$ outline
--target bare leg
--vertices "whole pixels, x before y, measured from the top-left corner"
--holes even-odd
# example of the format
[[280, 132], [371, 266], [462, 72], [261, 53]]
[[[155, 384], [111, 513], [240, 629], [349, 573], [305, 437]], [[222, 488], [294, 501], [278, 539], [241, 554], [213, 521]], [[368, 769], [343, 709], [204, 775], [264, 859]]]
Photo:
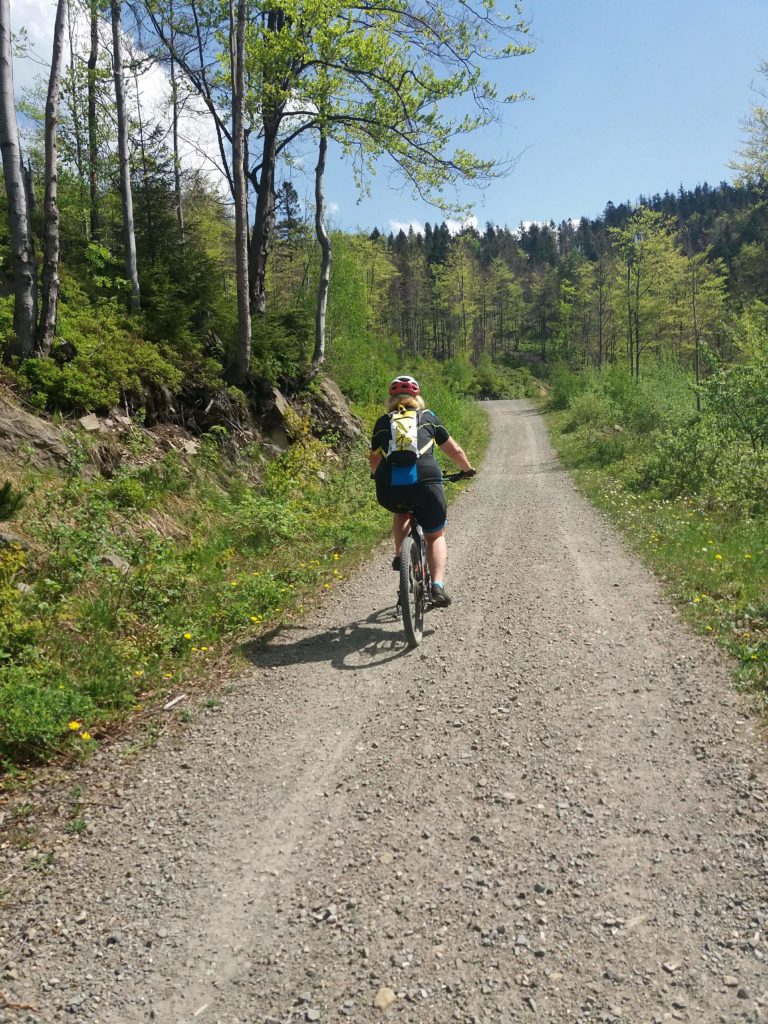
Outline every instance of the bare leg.
[[411, 514], [394, 513], [393, 518], [393, 533], [395, 548], [395, 556], [399, 555], [404, 539], [409, 534], [411, 522]]
[[437, 534], [426, 536], [427, 548], [427, 558], [430, 572], [433, 582], [443, 582], [447, 560], [447, 546], [444, 531], [442, 531]]

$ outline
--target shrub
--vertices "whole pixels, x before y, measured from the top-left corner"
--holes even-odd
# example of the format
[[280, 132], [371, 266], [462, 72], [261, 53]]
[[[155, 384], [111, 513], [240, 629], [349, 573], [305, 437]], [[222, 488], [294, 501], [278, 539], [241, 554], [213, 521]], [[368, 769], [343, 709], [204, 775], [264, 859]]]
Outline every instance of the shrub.
[[149, 502], [148, 496], [144, 486], [140, 480], [134, 477], [125, 477], [112, 482], [108, 490], [108, 496], [118, 507], [139, 509], [146, 508]]
[[568, 409], [573, 398], [588, 388], [588, 377], [585, 372], [579, 373], [574, 372], [564, 363], [558, 363], [552, 368], [549, 401], [550, 408], [554, 410]]
[[0, 521], [12, 519], [14, 515], [18, 512], [25, 502], [25, 497], [23, 493], [15, 489], [10, 481], [6, 481], [0, 488]]
[[606, 395], [592, 391], [586, 391], [571, 397], [567, 416], [563, 430], [573, 431], [582, 427], [607, 428], [613, 426], [618, 418], [617, 410], [613, 403]]
[[27, 756], [33, 751], [41, 755], [58, 744], [63, 736], [72, 731], [68, 724], [78, 724], [90, 718], [93, 712], [93, 703], [87, 695], [72, 689], [63, 681], [55, 680], [47, 684], [25, 666], [11, 665], [4, 669], [0, 692], [0, 753], [7, 757]]

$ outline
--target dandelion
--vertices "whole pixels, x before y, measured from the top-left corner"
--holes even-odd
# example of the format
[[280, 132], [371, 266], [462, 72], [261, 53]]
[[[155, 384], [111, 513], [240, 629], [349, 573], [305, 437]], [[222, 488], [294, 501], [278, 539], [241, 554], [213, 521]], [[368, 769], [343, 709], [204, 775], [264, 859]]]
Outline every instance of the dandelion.
[[163, 679], [169, 679], [173, 678], [173, 674], [171, 673], [166, 673], [164, 674], [163, 675]]
[[144, 675], [144, 671], [140, 669], [139, 669], [134, 672], [134, 676], [138, 678], [138, 677], [142, 677]]
[[722, 555], [718, 553], [714, 555], [715, 559], [716, 560], [722, 560]]
[[699, 603], [701, 602], [701, 598], [697, 596], [696, 595], [693, 599], [694, 603]]
[[210, 649], [206, 646], [201, 646], [199, 650], [204, 652], [209, 650]]
[[745, 553], [744, 556], [745, 559], [751, 559], [752, 557], [753, 556], [749, 553]]
[[236, 580], [230, 582], [230, 586], [233, 587], [239, 586], [238, 585], [238, 581]]
[[183, 634], [184, 639], [189, 640], [193, 639], [192, 638], [192, 634], [188, 632], [187, 632]]
[[85, 741], [90, 741], [92, 738], [91, 734], [86, 731], [82, 731], [79, 735], [82, 740]]
[[262, 616], [255, 615], [251, 615], [253, 616], [250, 616], [250, 620], [254, 623], [260, 623], [262, 620]]
[[76, 720], [73, 720], [68, 723], [68, 729], [71, 731], [77, 731], [81, 729], [82, 723]]
[[333, 555], [333, 559], [335, 560], [339, 560], [340, 556], [339, 553], [334, 553]]
[[324, 589], [330, 589], [330, 584], [328, 583], [324, 583], [323, 586]]
[[713, 627], [709, 625], [707, 625], [706, 628], [707, 631], [712, 631]]

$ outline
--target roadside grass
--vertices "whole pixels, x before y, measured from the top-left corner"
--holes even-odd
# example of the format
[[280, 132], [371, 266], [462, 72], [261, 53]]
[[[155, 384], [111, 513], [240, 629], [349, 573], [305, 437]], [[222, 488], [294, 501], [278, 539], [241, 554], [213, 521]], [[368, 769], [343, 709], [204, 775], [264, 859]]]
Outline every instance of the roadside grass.
[[[154, 465], [126, 464], [110, 479], [84, 480], [75, 467], [69, 476], [44, 475], [27, 469], [16, 481], [26, 496], [22, 514], [12, 525], [30, 545], [0, 547], [0, 762], [11, 785], [18, 767], [59, 757], [86, 755], [113, 725], [231, 662], [239, 645], [303, 611], [340, 583], [355, 563], [365, 557], [389, 530], [390, 518], [376, 503], [368, 469], [365, 443], [342, 460], [332, 441], [314, 438], [307, 423], [296, 423], [292, 448], [267, 464], [257, 449], [236, 453], [221, 429], [206, 435], [198, 455], [185, 460], [172, 451]], [[476, 460], [487, 442], [487, 420], [475, 404], [457, 398], [452, 410], [456, 435]], [[375, 418], [376, 410], [368, 409], [365, 420]]]
[[[737, 514], [731, 506], [719, 507], [717, 501], [703, 501], [699, 495], [660, 496], [651, 489], [638, 488], [638, 468], [655, 442], [651, 433], [627, 438], [614, 427], [605, 425], [596, 443], [594, 419], [576, 426], [572, 409], [547, 414], [554, 446], [584, 493], [623, 533], [632, 547], [665, 582], [668, 591], [694, 629], [712, 637], [736, 659], [738, 680], [765, 704], [768, 693], [768, 524], [764, 517]], [[618, 417], [615, 409], [605, 422], [610, 423]], [[574, 404], [579, 416], [579, 400]]]

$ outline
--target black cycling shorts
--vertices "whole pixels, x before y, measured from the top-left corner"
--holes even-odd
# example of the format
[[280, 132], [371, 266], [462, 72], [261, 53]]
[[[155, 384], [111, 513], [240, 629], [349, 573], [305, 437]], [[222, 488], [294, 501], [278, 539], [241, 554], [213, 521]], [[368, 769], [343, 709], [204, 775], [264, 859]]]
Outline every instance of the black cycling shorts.
[[445, 527], [447, 519], [447, 509], [443, 484], [438, 481], [429, 481], [403, 486], [393, 487], [387, 482], [376, 479], [377, 502], [392, 513], [414, 512], [416, 519], [426, 534], [436, 533]]

